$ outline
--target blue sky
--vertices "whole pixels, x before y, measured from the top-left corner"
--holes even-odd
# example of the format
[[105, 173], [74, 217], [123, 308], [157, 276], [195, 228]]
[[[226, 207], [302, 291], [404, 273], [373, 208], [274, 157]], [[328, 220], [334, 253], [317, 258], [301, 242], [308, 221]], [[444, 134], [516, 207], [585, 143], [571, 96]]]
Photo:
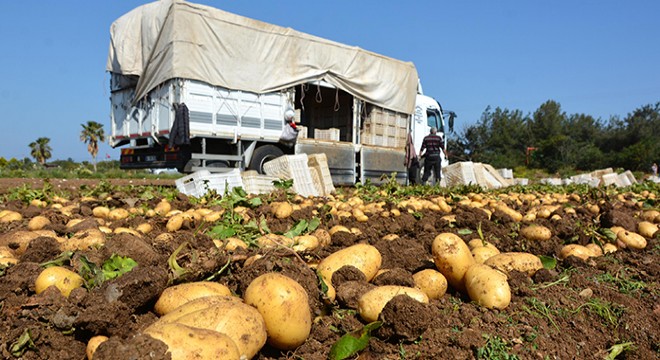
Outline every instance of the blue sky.
[[[418, 70], [425, 93], [438, 99], [444, 108], [457, 112], [457, 130], [477, 121], [487, 106], [532, 112], [548, 99], [558, 101], [567, 114], [584, 113], [606, 121], [612, 116], [624, 117], [638, 107], [660, 101], [660, 28], [657, 23], [660, 1], [563, 0], [551, 1], [366, 1], [362, 0], [310, 1], [226, 1], [198, 0], [198, 2], [252, 18], [291, 28], [414, 63]], [[40, 137], [50, 137], [54, 159], [91, 160], [86, 147], [79, 139], [82, 124], [90, 119], [102, 123], [109, 133], [109, 76], [105, 71], [110, 25], [119, 16], [148, 1], [126, 0], [100, 1], [78, 0], [52, 1], [21, 0], [0, 2], [0, 36], [2, 40], [0, 55], [0, 103], [3, 109], [0, 124], [7, 135], [0, 146], [0, 158], [29, 158], [29, 143]], [[102, 143], [99, 156], [118, 159], [119, 151]]]

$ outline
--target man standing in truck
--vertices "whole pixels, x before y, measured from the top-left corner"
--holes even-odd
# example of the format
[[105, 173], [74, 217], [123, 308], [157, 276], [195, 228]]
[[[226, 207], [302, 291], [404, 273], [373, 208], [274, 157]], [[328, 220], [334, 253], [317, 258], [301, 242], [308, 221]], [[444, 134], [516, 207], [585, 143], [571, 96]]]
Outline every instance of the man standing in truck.
[[443, 144], [444, 142], [441, 136], [437, 134], [437, 129], [433, 126], [430, 130], [430, 134], [425, 137], [422, 143], [420, 153], [424, 161], [424, 173], [422, 179], [422, 184], [426, 184], [432, 172], [434, 176], [433, 181], [433, 185], [439, 184], [441, 179], [441, 152], [444, 153]]

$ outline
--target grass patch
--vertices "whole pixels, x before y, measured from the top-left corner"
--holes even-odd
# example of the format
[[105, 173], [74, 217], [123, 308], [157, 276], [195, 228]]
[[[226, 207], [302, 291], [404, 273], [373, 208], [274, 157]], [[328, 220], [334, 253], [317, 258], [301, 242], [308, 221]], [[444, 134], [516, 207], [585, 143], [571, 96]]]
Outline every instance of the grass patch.
[[500, 360], [519, 360], [520, 358], [514, 354], [510, 354], [511, 348], [510, 344], [497, 336], [490, 336], [488, 333], [483, 335], [486, 340], [486, 344], [482, 347], [477, 348], [475, 352], [475, 356], [477, 359]]
[[614, 328], [618, 327], [619, 321], [626, 309], [622, 306], [610, 303], [604, 300], [597, 298], [592, 298], [586, 303], [579, 306], [574, 312], [575, 314], [582, 309], [585, 308], [599, 317], [600, 317], [603, 322], [606, 326], [613, 326]]
[[529, 314], [537, 317], [544, 318], [558, 331], [560, 330], [557, 324], [554, 319], [555, 311], [553, 311], [549, 305], [535, 298], [527, 298], [526, 301], [529, 306], [526, 305], [522, 306], [522, 309]]
[[640, 291], [646, 288], [647, 286], [645, 282], [632, 279], [633, 278], [627, 275], [625, 269], [621, 269], [614, 275], [607, 273], [601, 274], [594, 277], [594, 281], [601, 282], [613, 285], [617, 290], [623, 294], [629, 294]]

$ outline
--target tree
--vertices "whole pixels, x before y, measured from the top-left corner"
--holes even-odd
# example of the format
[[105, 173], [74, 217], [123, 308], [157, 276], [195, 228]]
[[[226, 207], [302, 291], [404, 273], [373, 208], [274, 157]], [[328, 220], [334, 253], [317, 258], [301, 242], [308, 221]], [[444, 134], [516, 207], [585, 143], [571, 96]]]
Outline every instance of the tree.
[[39, 164], [44, 165], [45, 163], [52, 155], [51, 153], [52, 149], [49, 145], [50, 139], [46, 137], [39, 137], [36, 141], [29, 144], [31, 151], [30, 155], [35, 158], [35, 159]]
[[88, 121], [87, 124], [81, 124], [83, 129], [80, 135], [80, 140], [87, 144], [87, 149], [93, 159], [94, 173], [97, 169], [97, 165], [98, 145], [99, 141], [105, 141], [105, 136], [103, 128], [103, 125], [94, 121]]

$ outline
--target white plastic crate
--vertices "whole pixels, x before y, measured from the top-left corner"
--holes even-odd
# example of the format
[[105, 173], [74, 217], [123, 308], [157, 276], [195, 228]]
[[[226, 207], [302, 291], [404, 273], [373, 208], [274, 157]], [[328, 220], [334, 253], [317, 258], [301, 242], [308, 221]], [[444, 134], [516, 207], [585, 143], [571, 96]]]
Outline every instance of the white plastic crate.
[[198, 180], [212, 174], [207, 170], [200, 170], [186, 176], [184, 176], [176, 180], [175, 183], [177, 190], [182, 193], [189, 196], [200, 197], [204, 195], [198, 187], [197, 179]]
[[314, 129], [314, 138], [320, 140], [326, 140], [339, 141], [340, 135], [340, 129], [336, 128], [331, 128], [329, 129]]
[[308, 158], [307, 154], [298, 154], [296, 155], [284, 155], [265, 163], [263, 167], [267, 175], [274, 176], [283, 179], [293, 179], [293, 190], [297, 193], [303, 196], [318, 196], [319, 194], [315, 187], [308, 164]]
[[[335, 188], [332, 179], [327, 160], [327, 157], [325, 153], [319, 153], [315, 154], [308, 154], [308, 166], [313, 169], [316, 169], [319, 177], [318, 181], [319, 189], [319, 195], [328, 195], [334, 192]], [[316, 179], [313, 180], [317, 181]]]
[[200, 188], [203, 194], [211, 190], [215, 191], [221, 195], [226, 191], [231, 191], [235, 187], [244, 187], [239, 169], [234, 169], [230, 171], [222, 173], [214, 173], [198, 180]]
[[260, 194], [269, 193], [275, 190], [275, 188], [273, 181], [280, 179], [278, 177], [259, 174], [257, 171], [251, 170], [249, 171], [245, 171], [241, 174], [245, 191], [250, 194]]

